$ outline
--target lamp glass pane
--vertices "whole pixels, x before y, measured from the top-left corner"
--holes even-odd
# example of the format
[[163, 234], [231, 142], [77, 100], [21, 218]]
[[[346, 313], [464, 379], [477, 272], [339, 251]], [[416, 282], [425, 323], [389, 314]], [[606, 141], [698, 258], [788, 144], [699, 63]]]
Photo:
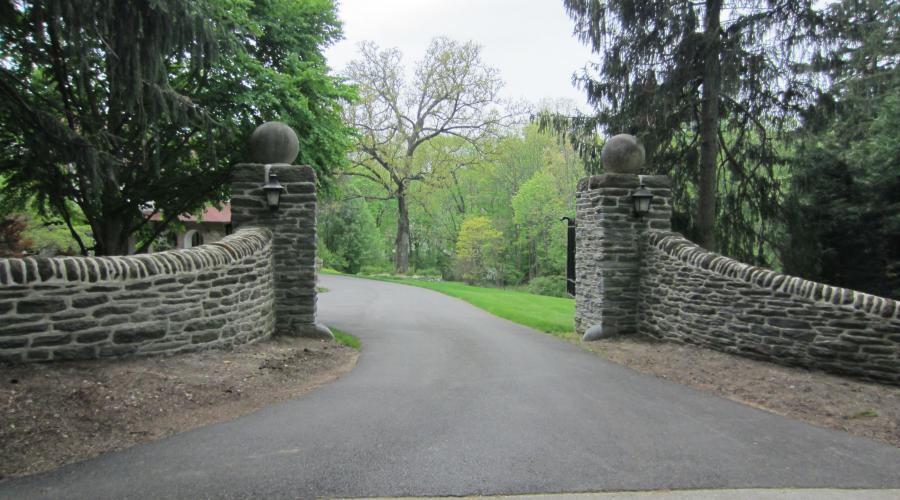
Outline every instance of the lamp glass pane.
[[635, 203], [635, 211], [640, 214], [644, 214], [649, 212], [650, 204], [650, 198], [646, 197], [638, 197], [634, 199]]
[[270, 208], [277, 208], [279, 204], [280, 198], [280, 190], [267, 190], [266, 195], [267, 193], [267, 203]]

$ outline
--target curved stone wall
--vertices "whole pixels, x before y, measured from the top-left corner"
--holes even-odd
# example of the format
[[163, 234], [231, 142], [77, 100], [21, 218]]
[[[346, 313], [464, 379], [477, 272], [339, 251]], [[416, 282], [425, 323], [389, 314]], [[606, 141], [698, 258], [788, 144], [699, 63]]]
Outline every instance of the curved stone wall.
[[218, 242], [189, 249], [131, 256], [0, 259], [0, 361], [36, 361], [62, 359], [78, 359], [178, 352], [250, 342], [271, 335], [275, 327], [272, 234], [267, 229], [248, 227]]
[[796, 365], [885, 382], [900, 383], [900, 303], [894, 300], [780, 274], [770, 270], [748, 265], [705, 250], [676, 233], [649, 230], [642, 238], [638, 314], [639, 331], [661, 339], [701, 345], [723, 351], [790, 365]]

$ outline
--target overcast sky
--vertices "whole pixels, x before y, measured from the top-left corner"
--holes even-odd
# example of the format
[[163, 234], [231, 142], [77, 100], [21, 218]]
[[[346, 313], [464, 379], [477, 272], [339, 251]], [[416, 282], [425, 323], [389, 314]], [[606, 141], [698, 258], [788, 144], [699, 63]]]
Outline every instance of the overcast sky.
[[356, 56], [358, 42], [372, 40], [382, 48], [399, 48], [404, 56], [404, 63], [408, 67], [421, 58], [431, 39], [443, 35], [459, 41], [473, 40], [483, 47], [482, 57], [490, 65], [498, 68], [505, 83], [504, 97], [515, 99], [523, 98], [535, 103], [545, 98], [569, 98], [581, 109], [588, 109], [582, 92], [571, 85], [571, 76], [591, 58], [590, 50], [572, 36], [573, 23], [566, 15], [562, 0], [338, 0], [339, 16], [344, 24], [345, 39], [326, 51], [329, 65], [338, 73]]

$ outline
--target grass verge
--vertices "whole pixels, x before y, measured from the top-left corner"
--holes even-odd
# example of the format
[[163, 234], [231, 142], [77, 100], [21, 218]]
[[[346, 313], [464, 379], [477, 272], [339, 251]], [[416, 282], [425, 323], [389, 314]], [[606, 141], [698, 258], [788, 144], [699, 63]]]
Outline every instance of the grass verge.
[[332, 327], [329, 327], [333, 334], [336, 342], [345, 346], [358, 350], [360, 349], [361, 344], [360, 340], [356, 337], [350, 334], [337, 329]]

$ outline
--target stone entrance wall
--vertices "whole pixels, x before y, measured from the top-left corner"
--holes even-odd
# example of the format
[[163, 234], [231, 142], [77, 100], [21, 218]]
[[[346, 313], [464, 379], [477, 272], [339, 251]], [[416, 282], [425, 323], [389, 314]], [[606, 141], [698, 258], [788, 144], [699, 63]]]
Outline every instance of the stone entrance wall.
[[[637, 308], [638, 287], [641, 264], [639, 260], [639, 236], [649, 229], [670, 229], [670, 182], [665, 176], [640, 176], [631, 174], [605, 174], [582, 179], [579, 183], [576, 196], [577, 219], [575, 272], [576, 276], [576, 331], [582, 335], [593, 326], [602, 328], [606, 335], [635, 333], [638, 327]], [[639, 220], [633, 214], [631, 194], [642, 182], [654, 195], [650, 213]]]
[[[331, 332], [316, 321], [316, 215], [317, 198], [315, 172], [308, 166], [249, 164], [240, 164], [235, 167], [232, 185], [232, 222], [235, 228], [252, 227], [264, 227], [274, 234], [274, 264], [278, 270], [275, 276], [275, 306], [277, 315], [276, 334], [326, 338], [332, 338]], [[281, 206], [277, 211], [269, 210], [261, 186], [269, 173], [274, 173], [287, 191], [281, 195]]]
[[251, 228], [230, 235], [219, 242], [190, 249], [131, 256], [0, 259], [0, 361], [35, 361], [90, 358], [178, 352], [250, 342], [271, 335], [275, 326], [272, 235], [267, 229]]
[[[316, 321], [315, 259], [316, 241], [316, 176], [310, 167], [289, 164], [298, 156], [299, 140], [289, 126], [271, 121], [257, 128], [249, 142], [257, 163], [235, 165], [231, 192], [232, 222], [237, 232], [217, 242], [188, 249], [132, 256], [0, 259], [0, 361], [36, 361], [169, 353], [246, 343], [275, 334], [331, 338], [331, 332]], [[277, 175], [284, 188], [277, 208], [269, 207], [263, 187], [270, 173]]]
[[642, 254], [638, 311], [640, 332], [661, 339], [698, 345], [762, 360], [817, 369], [868, 379], [900, 384], [900, 306], [896, 301], [859, 292], [793, 277], [741, 263], [705, 250], [675, 233], [649, 231], [642, 238]]
[[[900, 385], [900, 305], [897, 301], [797, 278], [750, 266], [703, 249], [678, 234], [670, 232], [671, 206], [669, 182], [665, 177], [636, 175], [643, 160], [643, 151], [632, 136], [615, 136], [608, 141], [601, 155], [608, 174], [583, 179], [579, 184], [576, 205], [576, 329], [587, 341], [620, 334], [642, 334], [671, 341], [689, 343], [763, 360], [822, 370]], [[641, 183], [653, 194], [649, 214], [635, 216], [632, 196]]]

